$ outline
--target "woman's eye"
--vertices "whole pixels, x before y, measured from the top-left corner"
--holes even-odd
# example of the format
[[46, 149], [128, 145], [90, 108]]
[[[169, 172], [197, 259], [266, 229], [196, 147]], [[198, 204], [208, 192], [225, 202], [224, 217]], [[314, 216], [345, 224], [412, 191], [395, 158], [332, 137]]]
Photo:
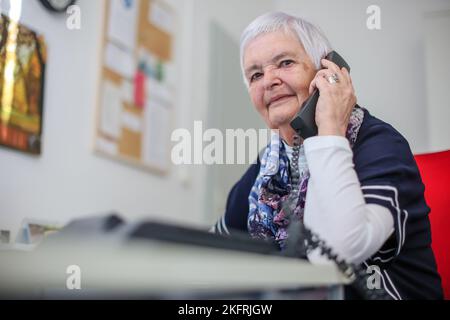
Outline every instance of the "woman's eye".
[[280, 62], [280, 67], [287, 67], [293, 64], [295, 62], [292, 60], [284, 60]]
[[256, 73], [252, 75], [250, 79], [250, 82], [252, 82], [259, 79], [262, 75], [262, 73]]

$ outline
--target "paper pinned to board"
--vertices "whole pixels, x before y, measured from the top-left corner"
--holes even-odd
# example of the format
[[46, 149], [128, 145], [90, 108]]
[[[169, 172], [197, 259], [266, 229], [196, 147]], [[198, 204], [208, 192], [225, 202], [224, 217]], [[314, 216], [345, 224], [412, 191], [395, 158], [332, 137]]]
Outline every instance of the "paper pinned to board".
[[169, 34], [172, 34], [174, 31], [174, 18], [172, 12], [157, 1], [152, 1], [149, 8], [148, 17], [150, 23]]
[[170, 113], [168, 109], [156, 101], [150, 100], [145, 107], [144, 112], [144, 122], [142, 154], [143, 160], [146, 164], [152, 165], [164, 170], [168, 169], [169, 161], [169, 157], [168, 155], [170, 144], [169, 128], [170, 124]]
[[135, 132], [141, 132], [142, 130], [142, 118], [139, 116], [131, 112], [125, 111], [122, 114], [122, 125], [123, 127]]
[[105, 80], [103, 84], [102, 92], [101, 115], [100, 128], [101, 132], [113, 138], [118, 138], [120, 134], [121, 125], [122, 101], [122, 93], [121, 88], [117, 86], [113, 83], [111, 81]]
[[96, 148], [97, 150], [107, 154], [110, 155], [117, 155], [118, 153], [118, 147], [117, 143], [114, 142], [101, 137], [98, 137], [96, 140]]
[[165, 84], [170, 87], [173, 88], [177, 87], [177, 77], [178, 75], [175, 63], [173, 62], [169, 62], [165, 63], [165, 71], [164, 84]]
[[110, 0], [110, 7], [108, 29], [108, 38], [112, 41], [122, 46], [131, 51], [135, 50], [137, 36], [136, 34], [137, 26], [138, 0]]
[[136, 66], [135, 65], [135, 60], [133, 54], [111, 43], [106, 44], [105, 57], [105, 66], [122, 76], [128, 79], [132, 80], [134, 75]]
[[122, 95], [122, 101], [128, 103], [132, 104], [133, 103], [134, 93], [134, 87], [132, 82], [127, 80], [123, 80], [122, 83], [121, 89]]
[[168, 85], [151, 78], [148, 78], [147, 81], [146, 85], [148, 100], [155, 100], [159, 103], [164, 105], [166, 107], [171, 107], [173, 102], [173, 96], [172, 91], [168, 86]]
[[134, 84], [134, 103], [138, 108], [142, 108], [145, 106], [146, 94], [145, 86], [146, 78], [144, 71], [140, 70], [138, 70], [135, 75]]

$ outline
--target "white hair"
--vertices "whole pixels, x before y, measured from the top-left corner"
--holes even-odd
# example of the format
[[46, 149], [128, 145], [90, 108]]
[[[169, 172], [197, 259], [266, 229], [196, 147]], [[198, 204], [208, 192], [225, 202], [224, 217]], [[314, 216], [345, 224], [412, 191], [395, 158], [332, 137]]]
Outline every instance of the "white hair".
[[332, 51], [331, 44], [323, 33], [318, 27], [307, 21], [301, 18], [295, 17], [282, 12], [270, 12], [258, 17], [248, 25], [241, 35], [240, 46], [240, 57], [241, 69], [244, 77], [244, 81], [247, 87], [249, 86], [248, 80], [246, 78], [243, 64], [244, 52], [249, 42], [261, 35], [281, 30], [288, 32], [293, 32], [298, 38], [317, 70], [321, 68], [321, 59], [325, 57], [328, 53]]

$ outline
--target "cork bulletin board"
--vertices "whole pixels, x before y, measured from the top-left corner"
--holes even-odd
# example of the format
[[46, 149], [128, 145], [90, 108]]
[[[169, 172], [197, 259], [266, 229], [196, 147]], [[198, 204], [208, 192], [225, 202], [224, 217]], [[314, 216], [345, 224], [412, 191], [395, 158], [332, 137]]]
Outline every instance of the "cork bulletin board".
[[165, 175], [168, 171], [170, 160], [170, 132], [173, 122], [173, 107], [175, 91], [173, 72], [173, 37], [175, 25], [173, 10], [162, 0], [105, 0], [102, 39], [100, 78], [98, 90], [94, 151], [109, 158]]

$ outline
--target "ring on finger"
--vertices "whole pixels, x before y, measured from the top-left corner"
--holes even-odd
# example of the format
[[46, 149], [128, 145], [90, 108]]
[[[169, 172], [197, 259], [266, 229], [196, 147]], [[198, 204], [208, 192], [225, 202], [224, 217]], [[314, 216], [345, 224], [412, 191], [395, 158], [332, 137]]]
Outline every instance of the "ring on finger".
[[337, 74], [333, 73], [333, 74], [327, 77], [327, 81], [331, 84], [334, 84], [339, 82], [339, 78], [338, 78]]

